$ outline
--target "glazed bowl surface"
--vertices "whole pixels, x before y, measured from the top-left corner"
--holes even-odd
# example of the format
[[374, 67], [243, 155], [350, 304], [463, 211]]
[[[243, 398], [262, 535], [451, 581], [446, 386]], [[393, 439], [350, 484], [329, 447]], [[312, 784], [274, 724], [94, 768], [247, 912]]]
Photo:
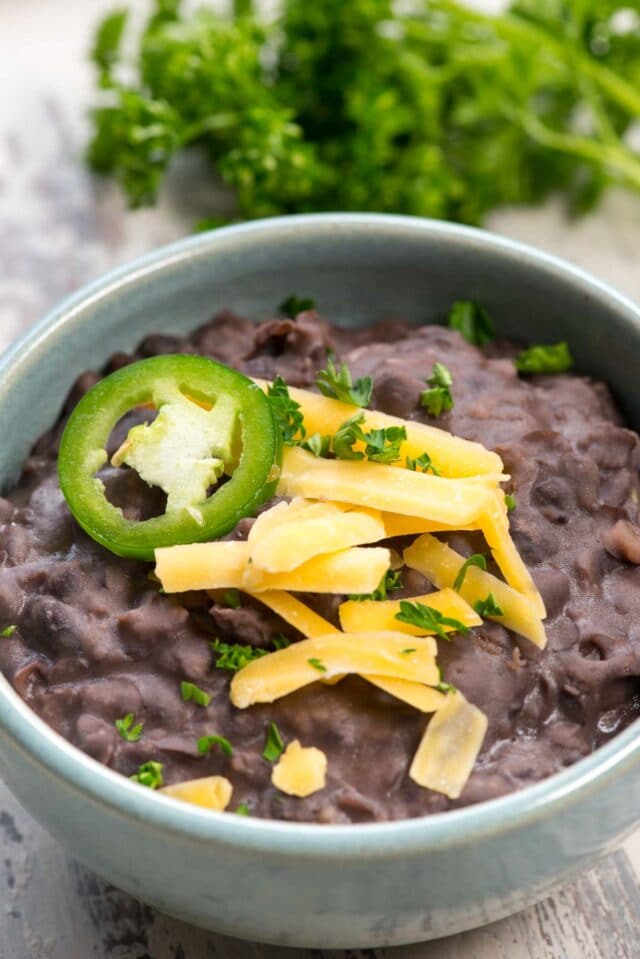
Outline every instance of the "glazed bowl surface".
[[[491, 921], [532, 904], [622, 838], [640, 821], [640, 726], [636, 723], [586, 759], [538, 784], [511, 795], [463, 809], [412, 820], [347, 826], [283, 823], [208, 812], [143, 789], [82, 754], [42, 723], [2, 678], [0, 682], [0, 775], [26, 808], [82, 862], [133, 895], [187, 921], [234, 936], [284, 945], [332, 948], [392, 945], [440, 937]], [[601, 283], [561, 261], [489, 233], [439, 222], [380, 215], [325, 214], [264, 220], [182, 240], [112, 273], [68, 299], [14, 345], [0, 360], [0, 482], [5, 489], [17, 476], [31, 445], [53, 422], [76, 375], [89, 368], [99, 368], [114, 351], [130, 349], [150, 332], [184, 333], [205, 321], [226, 306], [259, 321], [290, 293], [315, 297], [323, 314], [340, 324], [361, 326], [392, 315], [419, 323], [443, 318], [454, 299], [476, 299], [491, 312], [501, 333], [530, 342], [569, 341], [579, 370], [608, 381], [632, 426], [639, 428], [640, 309]]]

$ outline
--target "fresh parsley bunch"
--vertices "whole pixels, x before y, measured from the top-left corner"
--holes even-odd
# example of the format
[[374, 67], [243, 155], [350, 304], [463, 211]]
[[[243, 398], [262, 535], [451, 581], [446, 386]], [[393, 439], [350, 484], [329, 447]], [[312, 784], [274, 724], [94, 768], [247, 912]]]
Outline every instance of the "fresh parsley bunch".
[[128, 14], [120, 9], [104, 19], [97, 32], [93, 52], [103, 99], [93, 111], [93, 136], [88, 155], [92, 167], [119, 180], [133, 206], [153, 202], [172, 158], [187, 148], [198, 147], [209, 159], [213, 174], [234, 190], [239, 214], [244, 218], [312, 210], [381, 210], [475, 222], [499, 204], [539, 202], [553, 191], [563, 193], [574, 211], [592, 208], [610, 182], [640, 191], [640, 156], [632, 144], [632, 128], [640, 118], [640, 5], [637, 0], [516, 0], [502, 16], [484, 16], [450, 0], [416, 0], [398, 5], [389, 0], [283, 0], [280, 17], [267, 22], [258, 16], [249, 0], [237, 0], [229, 17], [206, 8], [182, 13], [180, 0], [156, 0], [131, 58], [123, 53]]

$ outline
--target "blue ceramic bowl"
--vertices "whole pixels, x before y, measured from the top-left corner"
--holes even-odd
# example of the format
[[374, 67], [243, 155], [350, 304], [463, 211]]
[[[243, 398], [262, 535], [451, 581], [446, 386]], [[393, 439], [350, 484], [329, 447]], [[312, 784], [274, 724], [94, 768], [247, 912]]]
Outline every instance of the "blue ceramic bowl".
[[[541, 783], [510, 796], [457, 811], [387, 824], [340, 826], [280, 823], [207, 812], [144, 790], [85, 756], [44, 725], [4, 682], [0, 682], [0, 774], [28, 810], [83, 863], [132, 894], [182, 919], [232, 935], [286, 945], [334, 947], [381, 946], [439, 937], [492, 921], [531, 904], [625, 835], [640, 820], [640, 737], [637, 723], [596, 753]], [[100, 366], [113, 351], [130, 348], [150, 331], [187, 332], [224, 305], [261, 320], [290, 292], [314, 296], [327, 316], [344, 324], [363, 325], [393, 313], [420, 322], [444, 315], [453, 299], [474, 297], [489, 308], [502, 332], [533, 341], [569, 340], [580, 370], [598, 375], [611, 383], [630, 420], [639, 427], [640, 310], [586, 274], [532, 249], [486, 233], [441, 223], [389, 216], [336, 214], [267, 220], [194, 237], [154, 253], [110, 275], [72, 297], [34, 328], [0, 360], [0, 479], [5, 486], [16, 476], [33, 441], [51, 424], [75, 376], [88, 367]]]

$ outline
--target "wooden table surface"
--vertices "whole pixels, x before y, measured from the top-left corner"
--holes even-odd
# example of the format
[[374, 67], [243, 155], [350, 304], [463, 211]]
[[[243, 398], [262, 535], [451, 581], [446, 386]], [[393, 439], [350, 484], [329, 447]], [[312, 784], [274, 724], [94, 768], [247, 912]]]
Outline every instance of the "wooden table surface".
[[[91, 24], [110, 3], [105, 0], [0, 0], [0, 350], [64, 295], [113, 266], [151, 248], [188, 233], [196, 218], [215, 209], [216, 192], [198, 182], [198, 161], [185, 162], [173, 171], [158, 209], [128, 213], [116, 188], [90, 179], [80, 161], [86, 136], [85, 110], [91, 95], [91, 75], [85, 53]], [[234, 941], [194, 929], [159, 914], [103, 882], [73, 861], [31, 818], [0, 784], [0, 959], [274, 959], [285, 950]], [[552, 898], [509, 919], [447, 940], [404, 948], [331, 952], [324, 950], [286, 950], [289, 959], [541, 959], [635, 959], [640, 956], [640, 832], [621, 848]], [[597, 215], [569, 224], [558, 204], [534, 211], [505, 211], [491, 220], [490, 227], [564, 256], [602, 277], [640, 301], [640, 203], [623, 194], [611, 194]]]

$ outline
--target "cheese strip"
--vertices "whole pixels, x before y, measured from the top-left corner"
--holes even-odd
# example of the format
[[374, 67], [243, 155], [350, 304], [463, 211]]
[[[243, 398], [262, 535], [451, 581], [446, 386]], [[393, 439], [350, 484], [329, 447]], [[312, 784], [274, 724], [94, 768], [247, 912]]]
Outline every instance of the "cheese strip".
[[[411, 624], [398, 621], [395, 616], [400, 612], [400, 600], [389, 600], [383, 601], [367, 600], [359, 601], [351, 600], [340, 604], [339, 613], [342, 628], [346, 633], [374, 630], [394, 630], [417, 636], [432, 635], [434, 631], [428, 631]], [[446, 588], [433, 593], [410, 597], [410, 601], [427, 605], [448, 617], [456, 619], [469, 627], [480, 625], [482, 620], [472, 607], [453, 589]], [[444, 626], [445, 631], [452, 631], [452, 627]]]
[[238, 588], [251, 592], [274, 589], [328, 593], [367, 593], [375, 590], [389, 566], [390, 558], [389, 550], [384, 548], [354, 548], [314, 558], [296, 569], [286, 573], [270, 574], [253, 568], [249, 563], [250, 545], [246, 542], [218, 542], [169, 547], [156, 550], [156, 574], [166, 592], [171, 593], [197, 590]]
[[[477, 521], [466, 526], [464, 530], [481, 530], [496, 562], [509, 585], [529, 598], [537, 615], [542, 619], [547, 615], [542, 598], [510, 535], [507, 514], [502, 502], [503, 496], [502, 491], [496, 491], [493, 498], [487, 501], [487, 508]], [[412, 534], [461, 531], [462, 527], [433, 522], [416, 517], [404, 516], [398, 513], [382, 513], [387, 538]]]
[[401, 633], [375, 632], [352, 634], [333, 633], [301, 641], [252, 661], [233, 676], [230, 689], [231, 702], [238, 708], [246, 708], [257, 703], [272, 702], [320, 679], [351, 673], [414, 681], [428, 685], [436, 685], [439, 681], [439, 670], [435, 663], [436, 645], [432, 638], [412, 638], [411, 652], [407, 651], [407, 636]]
[[[544, 627], [529, 598], [519, 593], [493, 575], [476, 567], [472, 566], [467, 569], [464, 580], [459, 592], [463, 599], [472, 605], [492, 594], [503, 612], [502, 616], [488, 617], [528, 639], [540, 648], [544, 648], [547, 641]], [[452, 587], [458, 573], [465, 559], [443, 542], [428, 533], [419, 537], [403, 554], [406, 565], [419, 571], [438, 588]]]
[[[444, 476], [453, 477], [471, 476], [486, 473], [497, 474], [502, 472], [502, 462], [499, 456], [477, 443], [459, 438], [443, 430], [417, 422], [405, 420], [374, 410], [363, 410], [365, 416], [363, 430], [405, 426], [408, 438], [401, 444], [401, 457], [396, 466], [405, 467], [406, 457], [417, 458], [427, 451], [436, 466]], [[318, 432], [324, 435], [334, 434], [345, 421], [360, 412], [359, 408], [310, 391], [289, 387], [289, 393], [292, 399], [300, 405], [304, 416], [304, 424], [308, 435]], [[264, 391], [269, 386], [265, 381], [255, 380]]]
[[324, 752], [314, 747], [302, 747], [299, 740], [293, 740], [287, 747], [272, 772], [271, 780], [274, 786], [288, 795], [304, 798], [324, 788], [326, 783], [327, 758]]
[[509, 585], [526, 595], [530, 600], [537, 615], [543, 619], [546, 615], [544, 603], [530, 573], [518, 552], [510, 535], [507, 511], [504, 501], [504, 494], [500, 491], [495, 491], [480, 519], [479, 524], [496, 562]]
[[[255, 594], [255, 598], [266, 605], [307, 637], [311, 638], [328, 634], [334, 629], [333, 625], [296, 598], [283, 591], [269, 591]], [[366, 674], [361, 677], [394, 697], [423, 712], [433, 712], [444, 704], [445, 699], [444, 695], [431, 687], [407, 680], [392, 679]], [[403, 632], [404, 625], [395, 620], [390, 629]], [[343, 675], [340, 674], [324, 682], [334, 684], [342, 679]]]
[[430, 721], [412, 762], [409, 772], [410, 778], [419, 785], [443, 794], [452, 799], [458, 798], [463, 791], [482, 745], [488, 724], [486, 715], [468, 702], [459, 691], [447, 694], [447, 702]]
[[330, 503], [318, 503], [298, 498], [290, 503], [283, 502], [258, 516], [247, 538], [251, 548], [251, 560], [254, 566], [271, 573], [287, 572], [298, 567], [313, 557], [364, 544], [379, 541], [385, 537], [385, 529], [378, 511], [346, 510]]
[[219, 775], [186, 781], [159, 789], [159, 793], [212, 810], [221, 811], [227, 808], [232, 796], [232, 784], [224, 777]]
[[448, 524], [459, 528], [477, 519], [485, 508], [493, 492], [481, 484], [467, 483], [463, 480], [449, 479], [366, 461], [351, 461], [319, 459], [299, 447], [287, 447], [284, 454], [282, 470], [278, 490], [283, 495], [342, 501], [365, 507], [402, 513]]

